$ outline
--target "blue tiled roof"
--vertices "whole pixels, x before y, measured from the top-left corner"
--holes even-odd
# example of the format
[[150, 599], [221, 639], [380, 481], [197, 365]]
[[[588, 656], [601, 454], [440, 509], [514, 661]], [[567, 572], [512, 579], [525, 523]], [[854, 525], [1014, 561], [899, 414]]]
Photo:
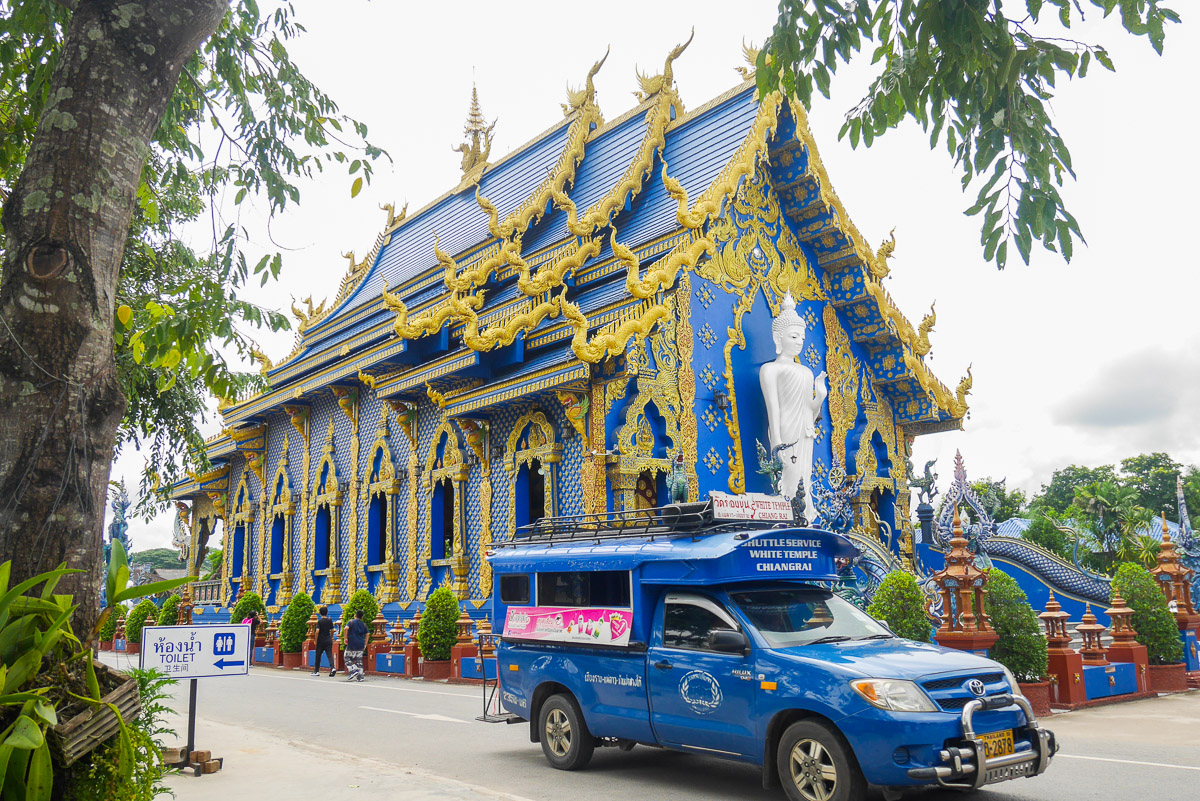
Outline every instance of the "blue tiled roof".
[[[406, 223], [392, 235], [391, 241], [382, 248], [368, 276], [335, 314], [378, 296], [386, 279], [389, 286], [394, 287], [437, 265], [433, 249], [435, 231], [441, 239], [441, 248], [447, 253], [458, 254], [488, 238], [487, 217], [475, 200], [473, 188], [451, 195]], [[561, 155], [569, 126], [562, 125], [544, 138], [496, 167], [485, 172], [480, 182], [480, 192], [497, 207], [501, 219], [516, 209], [546, 177], [547, 170], [553, 167]]]
[[999, 536], [1019, 538], [1023, 536], [1024, 532], [1032, 525], [1032, 520], [1023, 518], [1011, 518], [998, 524], [996, 530], [995, 534]]
[[[435, 266], [433, 232], [440, 234], [442, 250], [458, 255], [489, 240], [486, 215], [477, 205], [472, 189], [445, 198], [404, 224], [381, 250], [363, 283], [328, 320], [380, 295], [384, 279], [394, 288]], [[743, 142], [759, 106], [754, 87], [745, 90], [669, 130], [665, 154], [670, 175], [681, 182], [693, 199], [707, 188]], [[616, 184], [634, 158], [646, 132], [645, 114], [639, 112], [602, 132], [589, 142], [569, 193], [581, 213], [605, 196]], [[496, 205], [501, 219], [519, 207], [542, 181], [560, 156], [569, 126], [563, 124], [542, 139], [485, 173], [480, 183], [482, 194]], [[658, 161], [629, 212], [618, 215], [619, 240], [634, 247], [676, 229], [675, 202], [666, 194]], [[545, 218], [526, 236], [524, 252], [529, 253], [569, 238], [565, 214], [556, 210]], [[440, 282], [412, 298], [413, 304], [429, 300], [444, 291]], [[601, 260], [612, 256], [606, 237]], [[489, 306], [499, 300], [490, 297]]]

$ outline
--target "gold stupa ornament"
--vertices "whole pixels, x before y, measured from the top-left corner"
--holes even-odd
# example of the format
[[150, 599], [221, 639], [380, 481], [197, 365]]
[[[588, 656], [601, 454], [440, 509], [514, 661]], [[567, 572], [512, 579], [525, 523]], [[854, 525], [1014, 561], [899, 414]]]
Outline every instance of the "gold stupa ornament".
[[492, 144], [492, 133], [496, 124], [495, 120], [489, 125], [483, 116], [478, 97], [477, 88], [473, 85], [471, 103], [464, 131], [467, 140], [452, 149], [462, 154], [461, 167], [464, 176], [472, 176], [477, 172], [482, 172], [482, 167], [486, 166]]

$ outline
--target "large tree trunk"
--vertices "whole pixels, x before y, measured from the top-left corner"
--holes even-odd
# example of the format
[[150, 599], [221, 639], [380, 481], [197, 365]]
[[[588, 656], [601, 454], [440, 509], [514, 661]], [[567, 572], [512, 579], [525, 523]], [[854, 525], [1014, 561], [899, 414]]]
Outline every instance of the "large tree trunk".
[[80, 604], [75, 630], [85, 633], [97, 616], [102, 567], [102, 524], [115, 437], [126, 403], [116, 380], [113, 352], [115, 301], [121, 259], [148, 144], [161, 119], [186, 61], [215, 29], [228, 7], [227, 0], [84, 0], [77, 4], [53, 77], [51, 92], [23, 171], [2, 211], [6, 237], [0, 293], [0, 562], [13, 559], [13, 582], [64, 563], [85, 571], [59, 585]]

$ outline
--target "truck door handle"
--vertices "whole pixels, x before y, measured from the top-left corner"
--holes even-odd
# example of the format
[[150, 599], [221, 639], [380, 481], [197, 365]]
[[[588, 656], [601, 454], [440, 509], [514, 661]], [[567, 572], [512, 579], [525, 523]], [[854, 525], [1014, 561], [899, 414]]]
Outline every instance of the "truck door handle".
[[660, 670], [671, 670], [673, 667], [672, 663], [666, 660], [661, 660], [661, 661], [654, 663], [654, 667]]

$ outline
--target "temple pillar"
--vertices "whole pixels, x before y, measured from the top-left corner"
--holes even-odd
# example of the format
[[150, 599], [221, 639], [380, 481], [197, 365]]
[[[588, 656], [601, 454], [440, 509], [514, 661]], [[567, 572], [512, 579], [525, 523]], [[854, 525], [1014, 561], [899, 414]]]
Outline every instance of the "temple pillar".
[[1111, 601], [1112, 607], [1105, 611], [1112, 623], [1112, 642], [1106, 652], [1106, 660], [1111, 663], [1133, 663], [1135, 672], [1137, 692], [1147, 692], [1149, 688], [1147, 648], [1136, 641], [1136, 633], [1131, 624], [1133, 610], [1127, 607], [1122, 597], [1114, 590]]
[[[972, 652], [985, 656], [999, 637], [991, 627], [986, 610], [986, 589], [987, 575], [974, 564], [975, 557], [968, 547], [968, 541], [963, 535], [959, 513], [956, 505], [954, 512], [952, 536], [943, 569], [930, 578], [939, 588], [943, 598], [943, 611], [941, 623], [935, 635], [938, 645]], [[971, 611], [973, 607], [979, 610], [978, 616]]]
[[1070, 614], [1063, 611], [1051, 590], [1045, 611], [1037, 617], [1045, 624], [1047, 644], [1048, 670], [1052, 686], [1051, 699], [1053, 706], [1070, 706], [1084, 702], [1087, 696], [1083, 682], [1083, 660], [1081, 655], [1070, 647], [1071, 639], [1066, 630], [1066, 624]]

